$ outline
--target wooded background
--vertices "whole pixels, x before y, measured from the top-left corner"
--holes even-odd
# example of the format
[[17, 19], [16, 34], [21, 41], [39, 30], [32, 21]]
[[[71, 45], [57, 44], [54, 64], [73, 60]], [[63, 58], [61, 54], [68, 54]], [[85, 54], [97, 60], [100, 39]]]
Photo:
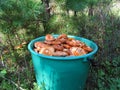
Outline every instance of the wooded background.
[[34, 73], [31, 57], [28, 51], [27, 46], [30, 41], [35, 38], [48, 34], [48, 33], [53, 34], [60, 34], [64, 33], [68, 35], [72, 35], [84, 37], [96, 42], [99, 47], [99, 49], [96, 55], [90, 71], [85, 90], [120, 90], [120, 1], [118, 0], [0, 0], [0, 90], [40, 90], [36, 83]]

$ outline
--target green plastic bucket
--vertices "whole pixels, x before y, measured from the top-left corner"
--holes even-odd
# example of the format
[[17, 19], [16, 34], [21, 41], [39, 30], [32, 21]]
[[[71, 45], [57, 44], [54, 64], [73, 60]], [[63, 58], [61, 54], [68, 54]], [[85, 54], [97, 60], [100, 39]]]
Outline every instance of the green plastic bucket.
[[[90, 62], [88, 58], [93, 58], [93, 55], [97, 52], [98, 48], [96, 44], [94, 42], [84, 38], [80, 37], [72, 36], [67, 36], [73, 38], [74, 38], [83, 42], [89, 46], [93, 49], [93, 51], [89, 53], [82, 56], [72, 56], [62, 57], [48, 56], [36, 53], [33, 49], [34, 47], [34, 43], [38, 41], [43, 41], [45, 40], [45, 36], [43, 36], [38, 38], [37, 38], [33, 40], [28, 44], [28, 48], [32, 56], [32, 58], [35, 74], [37, 82], [37, 84], [41, 87], [45, 89], [43, 90], [83, 90], [85, 86], [85, 84], [89, 71], [90, 66]], [[54, 35], [52, 36], [56, 37], [59, 35]]]

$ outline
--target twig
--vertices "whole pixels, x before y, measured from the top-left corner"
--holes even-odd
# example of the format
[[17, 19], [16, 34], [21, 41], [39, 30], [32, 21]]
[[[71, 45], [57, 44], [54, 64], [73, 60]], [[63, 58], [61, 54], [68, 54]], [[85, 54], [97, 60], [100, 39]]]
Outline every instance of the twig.
[[13, 84], [20, 90], [27, 90], [25, 89], [24, 89], [17, 84], [13, 81], [10, 79], [3, 77], [5, 80], [9, 81]]
[[2, 66], [5, 66], [3, 59], [3, 55], [2, 57], [3, 53], [2, 54], [3, 50], [3, 47], [0, 47], [0, 57]]

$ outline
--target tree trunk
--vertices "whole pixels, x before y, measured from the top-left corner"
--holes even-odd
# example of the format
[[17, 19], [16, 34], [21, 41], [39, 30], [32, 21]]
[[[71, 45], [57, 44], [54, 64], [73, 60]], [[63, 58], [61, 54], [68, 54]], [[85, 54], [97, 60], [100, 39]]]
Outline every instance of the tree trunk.
[[45, 15], [46, 19], [49, 19], [50, 17], [50, 9], [49, 4], [49, 0], [42, 0], [42, 2], [45, 6]]
[[46, 25], [48, 21], [50, 18], [50, 13], [49, 0], [42, 0], [42, 4], [46, 5], [45, 6], [45, 8], [44, 19], [42, 23], [43, 23], [44, 33], [45, 35], [47, 32]]
[[90, 5], [88, 14], [89, 16], [93, 16], [94, 14], [94, 10], [93, 5]]
[[74, 15], [76, 18], [77, 14], [77, 11], [74, 11]]

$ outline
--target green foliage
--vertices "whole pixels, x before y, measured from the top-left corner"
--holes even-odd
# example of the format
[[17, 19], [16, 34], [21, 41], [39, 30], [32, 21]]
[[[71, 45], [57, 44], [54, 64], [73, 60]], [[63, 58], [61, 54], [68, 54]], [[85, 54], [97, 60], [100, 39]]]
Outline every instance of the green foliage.
[[[4, 79], [1, 83], [0, 88], [2, 90], [12, 90], [13, 88], [10, 84], [10, 83], [5, 81]], [[14, 90], [16, 90], [15, 88]]]
[[41, 1], [33, 0], [35, 1], [31, 0], [1, 0], [0, 7], [1, 5], [0, 13], [1, 11], [0, 15], [1, 14], [0, 18], [1, 30], [3, 33], [7, 33], [7, 32], [9, 33], [13, 31], [15, 31], [13, 30], [19, 27], [23, 27], [32, 22], [35, 20], [37, 20], [39, 15], [43, 13], [44, 9], [43, 4], [42, 6]]
[[74, 11], [79, 11], [85, 9], [85, 8], [87, 5], [86, 0], [66, 0], [66, 5], [67, 9], [70, 9]]
[[2, 69], [4, 70], [0, 71], [0, 77], [5, 77], [6, 73], [7, 73], [6, 69]]
[[86, 3], [87, 1], [88, 5], [94, 5], [99, 4], [97, 3], [101, 0], [87, 0]]
[[39, 88], [41, 87], [36, 84], [38, 83], [33, 83], [34, 86], [32, 90], [44, 90], [41, 88]]
[[106, 61], [101, 63], [101, 65], [105, 67], [105, 69], [98, 70], [99, 73], [98, 74], [99, 78], [98, 76], [98, 85], [100, 89], [101, 87], [101, 90], [102, 90], [103, 86], [105, 87], [105, 90], [119, 90], [120, 88], [120, 81], [119, 83], [120, 78], [118, 74], [119, 71], [120, 73], [120, 69], [119, 65], [120, 61], [119, 62], [120, 58], [120, 57], [116, 57], [115, 59], [114, 57], [112, 61], [111, 61], [107, 59]]
[[77, 22], [76, 24], [75, 19], [71, 18], [67, 17], [69, 16], [61, 15], [54, 15], [54, 17], [53, 15], [49, 21], [48, 20], [47, 27], [49, 31], [46, 32], [50, 33], [59, 34], [64, 33], [68, 34], [77, 35], [78, 30], [77, 27]]
[[61, 3], [65, 6], [67, 10], [80, 11], [84, 10], [85, 8], [92, 5], [96, 5], [99, 1], [100, 0], [56, 0], [57, 2], [61, 4]]

